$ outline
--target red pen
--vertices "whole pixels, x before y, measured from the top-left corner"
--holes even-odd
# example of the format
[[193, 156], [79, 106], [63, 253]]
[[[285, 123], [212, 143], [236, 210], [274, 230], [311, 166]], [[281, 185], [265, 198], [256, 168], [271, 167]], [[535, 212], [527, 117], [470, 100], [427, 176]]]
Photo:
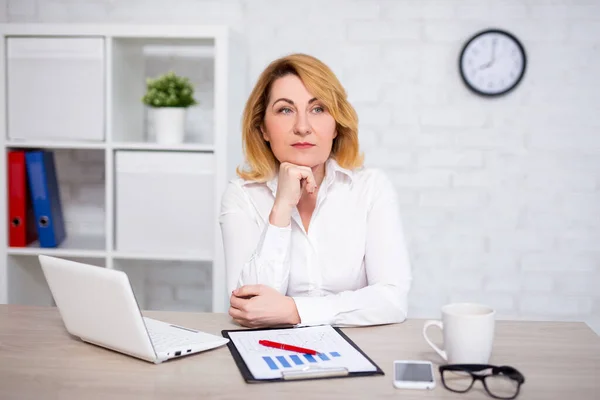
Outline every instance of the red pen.
[[286, 344], [271, 341], [267, 340], [259, 340], [259, 344], [263, 345], [264, 346], [269, 347], [286, 350], [303, 353], [312, 355], [316, 355], [320, 352], [313, 350]]

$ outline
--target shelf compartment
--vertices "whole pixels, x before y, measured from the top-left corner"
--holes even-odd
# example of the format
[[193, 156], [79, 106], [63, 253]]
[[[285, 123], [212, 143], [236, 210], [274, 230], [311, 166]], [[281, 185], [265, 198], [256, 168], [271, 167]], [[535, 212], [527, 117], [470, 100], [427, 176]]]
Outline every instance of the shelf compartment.
[[[8, 287], [8, 304], [14, 304], [40, 306], [55, 306], [53, 298], [42, 270], [38, 258], [18, 256], [9, 256], [7, 259], [7, 267], [8, 281], [12, 283]], [[64, 257], [68, 259], [93, 265], [104, 267], [106, 266], [105, 260], [95, 258], [77, 257]]]
[[9, 247], [7, 253], [15, 255], [29, 255], [46, 254], [76, 256], [104, 257], [107, 249], [105, 204], [106, 200], [105, 165], [105, 150], [87, 149], [49, 149], [54, 155], [55, 166], [65, 226], [66, 238], [57, 248], [42, 248], [37, 241], [25, 247]]
[[168, 39], [148, 38], [134, 38], [114, 37], [111, 42], [112, 54], [112, 85], [110, 89], [111, 97], [111, 122], [113, 142], [152, 144], [156, 142], [153, 126], [153, 109], [143, 104], [142, 99], [146, 89], [146, 79], [156, 77], [170, 71], [189, 78], [194, 87], [194, 96], [199, 104], [188, 108], [186, 112], [186, 128], [184, 145], [214, 144], [214, 72], [215, 60], [214, 55], [215, 41], [211, 39], [197, 39], [175, 38]]
[[105, 43], [102, 37], [87, 38], [77, 37], [7, 37], [6, 42], [7, 129], [7, 138], [47, 140], [59, 139], [66, 140], [79, 139], [94, 142], [103, 141], [105, 136], [104, 111]]
[[181, 259], [195, 258], [200, 255], [204, 258], [213, 254], [214, 240], [216, 229], [214, 186], [215, 188], [215, 159], [214, 154], [135, 151], [120, 150], [115, 152], [115, 252], [122, 254], [145, 254], [152, 255], [161, 254], [165, 257]]
[[140, 308], [144, 310], [208, 312], [212, 311], [212, 263], [204, 262], [178, 261], [150, 260], [139, 260], [135, 259], [125, 260], [115, 259], [113, 265], [115, 269], [123, 271], [127, 274]]

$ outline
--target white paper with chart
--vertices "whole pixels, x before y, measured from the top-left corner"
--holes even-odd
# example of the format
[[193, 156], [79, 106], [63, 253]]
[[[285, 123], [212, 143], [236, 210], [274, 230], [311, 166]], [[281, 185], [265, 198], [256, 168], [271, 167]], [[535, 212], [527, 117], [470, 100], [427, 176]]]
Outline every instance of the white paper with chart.
[[[306, 370], [304, 369], [345, 367], [350, 372], [371, 372], [377, 370], [376, 366], [355, 348], [330, 325], [321, 326], [253, 331], [241, 331], [229, 332], [229, 336], [254, 378], [261, 379], [282, 378], [282, 371]], [[267, 340], [315, 350], [320, 353], [316, 356], [268, 347], [259, 344], [259, 340]]]

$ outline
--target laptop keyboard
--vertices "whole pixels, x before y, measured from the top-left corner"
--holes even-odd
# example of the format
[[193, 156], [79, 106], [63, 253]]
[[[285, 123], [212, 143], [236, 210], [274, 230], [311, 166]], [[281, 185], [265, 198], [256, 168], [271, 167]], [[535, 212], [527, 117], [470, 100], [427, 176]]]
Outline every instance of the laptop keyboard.
[[149, 334], [152, 342], [156, 350], [159, 351], [170, 349], [179, 348], [185, 347], [185, 346], [197, 343], [197, 341], [190, 340], [189, 338], [174, 334], [170, 333], [153, 331], [152, 329], [148, 329]]
[[154, 347], [157, 352], [160, 352], [175, 349], [183, 350], [187, 346], [214, 342], [220, 338], [213, 335], [202, 332], [194, 332], [168, 326], [168, 324], [162, 324], [158, 325], [146, 319], [146, 327]]

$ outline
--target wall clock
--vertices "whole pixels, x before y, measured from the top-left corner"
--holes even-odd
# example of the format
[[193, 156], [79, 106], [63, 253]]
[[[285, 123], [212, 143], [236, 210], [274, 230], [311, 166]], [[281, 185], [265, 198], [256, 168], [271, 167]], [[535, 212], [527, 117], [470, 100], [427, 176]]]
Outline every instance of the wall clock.
[[462, 79], [468, 88], [479, 95], [491, 97], [506, 94], [515, 88], [521, 81], [525, 73], [527, 61], [526, 53], [520, 41], [513, 35], [506, 31], [498, 29], [487, 29], [472, 36], [463, 47], [459, 59], [459, 68]]

